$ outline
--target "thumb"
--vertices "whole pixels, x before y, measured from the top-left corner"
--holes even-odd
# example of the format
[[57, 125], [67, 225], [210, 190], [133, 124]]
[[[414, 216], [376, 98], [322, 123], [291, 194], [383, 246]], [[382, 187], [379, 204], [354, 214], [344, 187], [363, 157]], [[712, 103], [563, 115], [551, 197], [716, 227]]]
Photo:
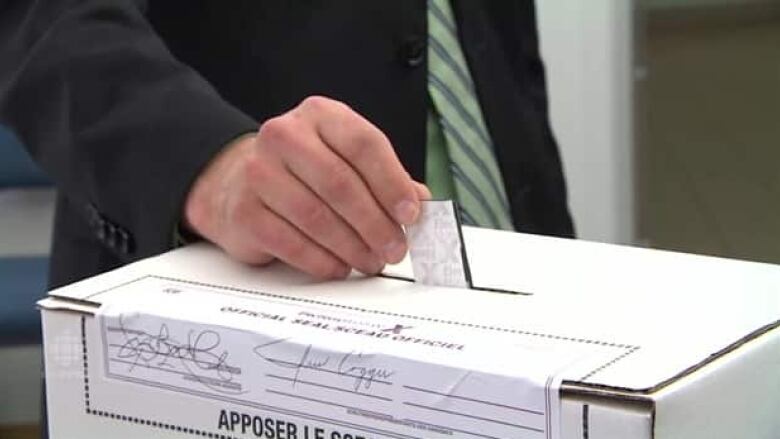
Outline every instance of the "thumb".
[[416, 181], [414, 181], [415, 190], [419, 199], [422, 201], [429, 200], [432, 198], [431, 192], [426, 185], [423, 184]]

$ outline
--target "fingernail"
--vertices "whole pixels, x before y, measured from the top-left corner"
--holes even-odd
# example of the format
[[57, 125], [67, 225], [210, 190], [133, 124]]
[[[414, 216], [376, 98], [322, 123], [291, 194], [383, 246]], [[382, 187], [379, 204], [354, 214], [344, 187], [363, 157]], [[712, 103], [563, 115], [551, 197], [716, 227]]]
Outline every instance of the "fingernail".
[[384, 247], [384, 252], [385, 262], [393, 264], [400, 262], [404, 257], [406, 253], [406, 244], [402, 241], [394, 241]]
[[386, 264], [385, 260], [377, 256], [371, 258], [368, 264], [369, 268], [369, 272], [365, 274], [376, 274], [381, 272]]
[[417, 203], [407, 200], [405, 200], [398, 203], [395, 208], [395, 217], [398, 222], [402, 224], [407, 225], [413, 224], [416, 220], [419, 213], [419, 208]]
[[432, 198], [432, 194], [429, 188], [425, 184], [417, 182], [413, 182], [417, 187], [417, 189], [418, 195], [421, 200], [429, 200]]
[[423, 191], [424, 189], [424, 194], [422, 197], [423, 200], [429, 200], [432, 198], [432, 194], [430, 190], [427, 186], [423, 185], [422, 184]]

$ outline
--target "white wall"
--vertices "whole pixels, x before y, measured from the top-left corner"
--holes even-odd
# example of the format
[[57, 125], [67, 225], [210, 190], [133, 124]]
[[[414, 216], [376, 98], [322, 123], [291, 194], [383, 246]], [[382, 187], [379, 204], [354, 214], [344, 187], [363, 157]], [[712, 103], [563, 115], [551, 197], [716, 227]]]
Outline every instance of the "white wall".
[[0, 381], [0, 423], [0, 427], [11, 425], [32, 425], [39, 422], [41, 405], [41, 386], [42, 354], [40, 346], [30, 345], [23, 346], [0, 347], [0, 373], [3, 378]]
[[649, 8], [654, 9], [674, 8], [697, 7], [715, 6], [734, 5], [736, 6], [743, 5], [778, 2], [775, 0], [643, 0], [643, 5]]
[[552, 124], [561, 149], [569, 189], [570, 203], [580, 238], [612, 243], [634, 243], [635, 237], [633, 150], [632, 56], [633, 50], [633, 2], [625, 0], [537, 0], [537, 10], [541, 47], [547, 68]]

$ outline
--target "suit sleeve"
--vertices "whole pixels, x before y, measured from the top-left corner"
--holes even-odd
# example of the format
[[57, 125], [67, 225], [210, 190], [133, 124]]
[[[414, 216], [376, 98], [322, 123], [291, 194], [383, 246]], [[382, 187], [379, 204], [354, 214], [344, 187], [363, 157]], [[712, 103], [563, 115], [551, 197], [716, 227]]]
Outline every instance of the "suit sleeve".
[[128, 260], [155, 254], [172, 247], [172, 232], [180, 218], [184, 200], [192, 182], [221, 147], [237, 136], [256, 129], [256, 122], [226, 102], [202, 77], [172, 56], [144, 16], [145, 2], [134, 0], [0, 0], [0, 122], [13, 130], [72, 203], [78, 203], [128, 234], [132, 244], [126, 251]]

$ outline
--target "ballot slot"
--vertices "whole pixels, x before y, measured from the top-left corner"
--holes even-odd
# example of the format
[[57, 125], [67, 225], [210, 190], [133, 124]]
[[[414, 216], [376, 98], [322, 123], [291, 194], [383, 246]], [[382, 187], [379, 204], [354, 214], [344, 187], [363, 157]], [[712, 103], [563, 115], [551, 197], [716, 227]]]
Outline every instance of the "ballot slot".
[[[514, 295], [529, 296], [533, 296], [535, 293], [515, 290], [506, 289], [494, 287], [486, 287], [474, 285], [472, 283], [472, 287], [468, 288], [476, 291], [481, 291], [493, 293], [510, 294]], [[395, 274], [381, 273], [376, 276], [383, 278], [407, 282], [414, 283], [416, 282], [414, 278], [397, 275]]]
[[421, 211], [416, 223], [406, 227], [407, 238], [409, 246], [409, 256], [413, 274], [412, 278], [389, 274], [380, 274], [384, 277], [421, 283], [421, 284], [442, 287], [464, 288], [497, 293], [531, 295], [531, 293], [504, 289], [478, 286], [474, 284], [468, 259], [468, 254], [463, 236], [458, 204], [452, 200], [426, 200], [421, 202]]

